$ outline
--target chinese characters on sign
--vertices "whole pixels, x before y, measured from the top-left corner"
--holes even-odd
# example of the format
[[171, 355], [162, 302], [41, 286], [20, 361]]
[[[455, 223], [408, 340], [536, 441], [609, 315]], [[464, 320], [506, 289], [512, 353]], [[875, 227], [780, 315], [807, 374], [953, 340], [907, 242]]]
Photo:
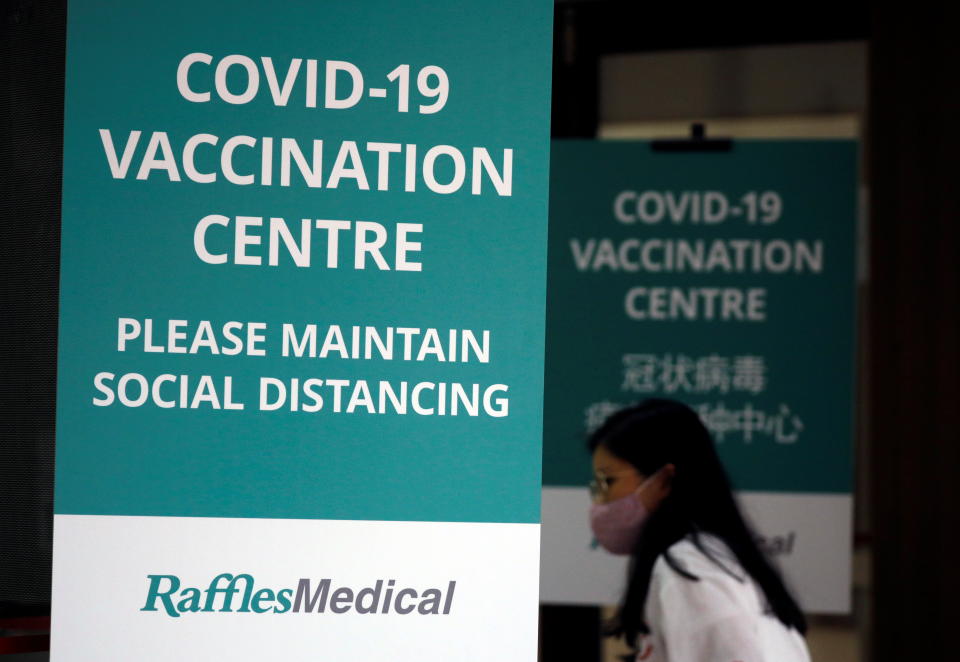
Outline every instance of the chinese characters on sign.
[[[715, 354], [693, 357], [682, 354], [654, 354], [630, 353], [623, 355], [623, 379], [620, 391], [631, 394], [699, 394], [741, 392], [756, 395], [765, 391], [769, 382], [764, 357], [752, 355], [726, 357]], [[781, 403], [775, 411], [768, 412], [748, 402], [739, 408], [729, 408], [722, 402], [710, 403], [693, 403], [693, 407], [718, 443], [728, 440], [738, 440], [748, 444], [756, 440], [769, 439], [779, 444], [791, 444], [796, 442], [804, 429], [803, 421], [787, 404]], [[592, 433], [613, 413], [630, 403], [605, 400], [588, 405], [584, 411], [584, 427]]]
[[763, 392], [767, 386], [766, 365], [762, 356], [745, 355], [732, 357], [725, 357], [714, 354], [700, 357], [692, 357], [681, 354], [667, 354], [660, 356], [649, 354], [632, 353], [623, 355], [623, 374], [622, 391], [641, 394], [660, 392], [669, 393], [692, 393], [697, 394], [714, 392], [725, 393], [736, 391], [757, 394]]
[[[722, 401], [714, 403], [695, 403], [691, 405], [718, 443], [726, 441], [741, 441], [747, 445], [755, 441], [769, 440], [779, 444], [792, 444], [798, 441], [804, 429], [803, 420], [786, 404], [781, 403], [776, 411], [770, 412], [759, 409], [748, 403], [740, 408], [727, 408]], [[631, 403], [605, 400], [589, 404], [584, 410], [584, 426], [589, 434], [598, 429], [609, 416]]]

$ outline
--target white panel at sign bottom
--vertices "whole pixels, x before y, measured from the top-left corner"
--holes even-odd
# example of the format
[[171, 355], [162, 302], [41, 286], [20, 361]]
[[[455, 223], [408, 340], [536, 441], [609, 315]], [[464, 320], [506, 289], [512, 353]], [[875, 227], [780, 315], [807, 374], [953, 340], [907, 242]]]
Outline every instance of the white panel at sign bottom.
[[[120, 662], [312, 660], [385, 660], [419, 662], [458, 660], [530, 662], [536, 658], [539, 524], [456, 523], [56, 515], [52, 655], [53, 662]], [[310, 584], [296, 604], [304, 579]], [[229, 577], [249, 576], [232, 584]]]
[[[804, 609], [811, 613], [849, 613], [851, 605], [852, 496], [848, 494], [744, 492], [738, 494], [741, 506]], [[546, 487], [542, 493], [541, 602], [548, 603], [592, 605], [610, 605], [619, 603], [625, 582], [628, 558], [612, 555], [593, 545], [589, 525], [589, 492], [582, 488]]]

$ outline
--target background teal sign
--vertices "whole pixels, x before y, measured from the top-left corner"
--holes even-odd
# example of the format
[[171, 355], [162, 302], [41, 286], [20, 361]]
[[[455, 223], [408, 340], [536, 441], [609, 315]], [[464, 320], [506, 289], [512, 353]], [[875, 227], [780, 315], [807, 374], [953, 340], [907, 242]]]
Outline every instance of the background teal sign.
[[611, 411], [646, 397], [671, 397], [693, 405], [710, 429], [738, 490], [839, 493], [850, 492], [854, 372], [856, 143], [849, 141], [736, 141], [730, 153], [656, 153], [649, 143], [556, 141], [552, 150], [544, 453], [544, 483], [556, 486], [584, 485], [590, 476], [584, 439]]
[[[86, 514], [522, 522], [539, 522], [551, 3], [433, 3], [100, 2], [72, 1], [69, 13], [63, 206], [56, 503], [57, 514]], [[283, 355], [284, 324], [296, 329], [298, 342], [309, 325], [316, 325], [318, 357]], [[378, 390], [381, 382], [408, 389], [404, 413]], [[375, 345], [367, 359], [367, 327], [382, 340], [393, 334], [392, 359]], [[487, 360], [463, 339], [472, 330]], [[319, 408], [305, 388], [308, 378], [324, 404]], [[465, 389], [454, 416], [454, 383]], [[422, 383], [420, 410], [415, 412], [413, 390]], [[286, 399], [278, 408], [278, 382], [286, 385]], [[360, 327], [360, 345], [354, 354], [353, 327]]]

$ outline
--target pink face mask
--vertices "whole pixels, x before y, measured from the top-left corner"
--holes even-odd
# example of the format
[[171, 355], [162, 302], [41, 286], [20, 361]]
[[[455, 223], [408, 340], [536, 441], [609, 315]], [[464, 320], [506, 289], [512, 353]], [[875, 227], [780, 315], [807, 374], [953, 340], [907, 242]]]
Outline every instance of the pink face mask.
[[596, 540], [610, 553], [620, 555], [630, 554], [634, 549], [644, 524], [649, 516], [649, 512], [635, 492], [629, 495], [608, 503], [591, 505], [590, 514], [591, 527]]

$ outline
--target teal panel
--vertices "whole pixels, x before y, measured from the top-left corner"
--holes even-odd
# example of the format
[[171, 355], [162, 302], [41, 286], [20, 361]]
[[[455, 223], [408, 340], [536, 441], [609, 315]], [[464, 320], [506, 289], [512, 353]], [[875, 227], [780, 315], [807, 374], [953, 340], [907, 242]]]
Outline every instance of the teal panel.
[[[56, 513], [87, 514], [519, 522], [539, 521], [551, 21], [552, 3], [542, 0], [513, 3], [413, 2], [285, 3], [72, 1], [69, 12], [64, 170], [56, 494]], [[259, 378], [361, 381], [508, 385], [509, 416], [429, 415], [335, 411], [330, 389], [319, 412], [259, 410]], [[490, 331], [490, 362], [282, 356], [282, 324], [317, 324], [322, 337], [328, 326]], [[417, 272], [354, 267], [354, 227], [341, 233], [338, 268], [327, 268], [328, 233], [314, 229], [310, 267], [298, 267], [281, 243], [276, 266], [267, 265], [269, 232], [250, 230], [261, 239], [243, 250], [262, 257], [262, 265], [233, 264], [238, 216], [283, 218], [299, 242], [301, 218], [378, 222], [390, 235], [382, 253], [393, 268], [398, 223], [421, 224]], [[164, 343], [168, 320], [187, 320], [188, 345], [201, 319], [218, 331], [228, 321], [265, 323], [265, 356], [147, 352], [142, 343], [118, 352], [118, 318], [154, 319], [156, 342]], [[243, 411], [199, 407], [95, 406], [97, 373], [141, 374], [151, 381], [161, 374], [188, 375], [190, 394], [202, 375], [210, 375], [224, 399], [222, 379], [229, 376]], [[440, 144], [454, 147], [465, 155], [466, 183], [450, 194], [430, 191], [420, 170], [427, 151]], [[258, 68], [259, 90], [250, 103], [227, 103], [216, 91], [216, 67], [228, 55], [243, 55]], [[363, 74], [364, 94], [355, 107], [324, 108], [327, 60], [351, 62]], [[472, 193], [473, 147], [485, 147], [503, 173], [505, 148], [513, 151], [512, 195], [498, 195], [484, 170], [480, 195]], [[310, 167], [314, 140], [323, 140], [321, 188], [308, 186], [294, 160], [288, 186], [281, 185], [283, 138], [295, 139]], [[156, 168], [137, 178], [153, 132], [166, 132], [181, 181]], [[329, 180], [343, 141], [355, 141], [370, 190], [348, 177], [332, 188]], [[99, 130], [109, 129], [119, 162], [131, 131], [142, 131], [125, 178], [113, 177]], [[198, 258], [193, 239], [198, 222], [210, 213], [226, 216], [230, 227], [212, 226], [205, 237], [208, 251], [229, 256], [227, 264], [210, 264]], [[193, 92], [212, 91], [210, 102], [190, 102], [178, 91], [177, 70], [183, 56], [196, 52], [208, 54], [213, 62], [191, 66], [186, 80]], [[197, 144], [195, 171], [218, 174], [214, 183], [192, 182], [183, 165], [184, 146], [197, 134], [217, 136], [216, 144]], [[302, 60], [285, 107], [273, 103], [264, 56], [275, 64], [278, 94], [294, 58]], [[254, 175], [253, 185], [230, 183], [220, 161], [225, 147], [233, 136], [249, 136], [255, 143], [236, 146], [231, 164], [239, 175]], [[449, 79], [449, 96], [439, 113], [422, 113], [440, 79], [429, 66], [441, 67]], [[241, 94], [251, 80], [241, 64], [224, 69], [228, 94]], [[409, 112], [400, 112], [400, 80], [387, 78], [401, 64], [410, 65]], [[371, 141], [397, 144], [379, 191], [379, 155], [367, 147]], [[436, 158], [436, 181], [444, 185], [456, 176], [451, 156]], [[415, 191], [406, 191], [406, 152], [416, 145]], [[309, 60], [317, 61], [317, 107], [308, 107]], [[349, 95], [348, 75], [340, 75], [337, 95]], [[263, 151], [270, 155], [271, 177], [263, 173]], [[159, 386], [169, 400], [180, 383]]]
[[[585, 447], [586, 434], [612, 410], [645, 397], [671, 397], [695, 406], [710, 428], [738, 489], [801, 492], [847, 492], [851, 490], [855, 319], [856, 144], [851, 141], [740, 141], [729, 152], [655, 152], [647, 142], [554, 141], [552, 149], [544, 451], [544, 476], [546, 485], [584, 485], [589, 478], [589, 459]], [[758, 290], [753, 308], [749, 307], [750, 290]]]

